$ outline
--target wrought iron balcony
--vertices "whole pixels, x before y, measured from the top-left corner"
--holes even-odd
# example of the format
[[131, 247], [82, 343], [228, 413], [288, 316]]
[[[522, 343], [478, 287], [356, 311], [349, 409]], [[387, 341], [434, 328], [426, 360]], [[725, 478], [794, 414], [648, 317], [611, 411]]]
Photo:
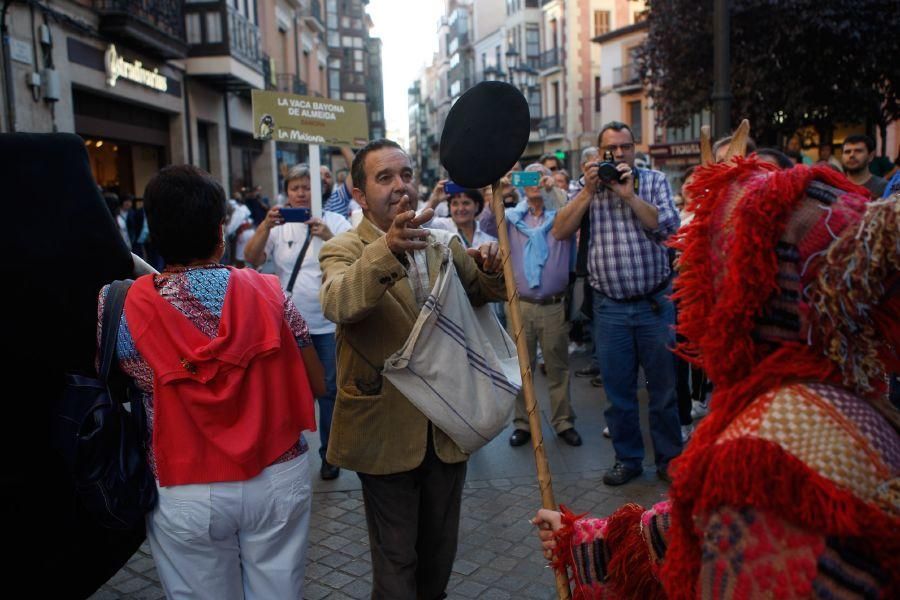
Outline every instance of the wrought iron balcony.
[[307, 86], [298, 76], [292, 73], [276, 73], [274, 77], [275, 81], [274, 89], [281, 92], [303, 95], [307, 95]]
[[307, 0], [300, 13], [301, 17], [314, 27], [324, 34], [326, 30], [322, 16], [320, 0]]
[[543, 118], [540, 123], [539, 128], [545, 130], [547, 135], [563, 134], [563, 124], [560, 115], [554, 115], [552, 116], [548, 116]]
[[[266, 81], [263, 77], [263, 55], [259, 28], [231, 6], [231, 1], [220, 0], [213, 2], [185, 3], [185, 19], [188, 23], [187, 34], [189, 45], [188, 74], [208, 78], [213, 83], [229, 89], [261, 88], [266, 86]], [[230, 61], [212, 60], [231, 57]]]
[[183, 2], [178, 0], [93, 0], [93, 7], [99, 14], [99, 32], [103, 35], [123, 42], [131, 47], [137, 47], [152, 55], [165, 59], [184, 58], [187, 54], [188, 47], [185, 37]]
[[541, 53], [540, 68], [543, 69], [548, 69], [556, 67], [560, 65], [560, 58], [561, 53], [559, 48], [554, 48]]
[[613, 89], [618, 91], [627, 88], [637, 88], [641, 87], [640, 73], [637, 64], [631, 63], [613, 69]]

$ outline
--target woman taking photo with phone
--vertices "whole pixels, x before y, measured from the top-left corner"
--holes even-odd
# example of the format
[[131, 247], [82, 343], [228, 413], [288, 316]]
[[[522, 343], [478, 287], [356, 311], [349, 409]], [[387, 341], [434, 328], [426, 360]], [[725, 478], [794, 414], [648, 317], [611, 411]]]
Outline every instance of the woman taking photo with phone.
[[318, 258], [321, 249], [326, 241], [352, 228], [349, 221], [336, 213], [325, 211], [321, 218], [310, 218], [311, 200], [310, 170], [306, 164], [298, 164], [291, 168], [286, 175], [284, 185], [287, 202], [285, 206], [271, 208], [244, 250], [245, 259], [257, 268], [271, 258], [282, 287], [306, 320], [314, 346], [325, 372], [326, 389], [324, 394], [317, 397], [319, 408], [320, 455], [321, 459], [320, 475], [325, 481], [339, 477], [339, 469], [329, 464], [325, 459], [336, 391], [336, 370], [335, 325], [324, 317], [319, 301], [319, 289], [321, 285], [321, 273]]
[[437, 182], [431, 201], [425, 207], [435, 208], [436, 204], [446, 201], [448, 205], [450, 217], [435, 217], [424, 226], [432, 228], [441, 229], [459, 234], [466, 248], [477, 248], [483, 243], [496, 240], [496, 238], [485, 233], [481, 229], [477, 218], [484, 209], [484, 198], [479, 190], [461, 188], [452, 183], [447, 190], [447, 179]]

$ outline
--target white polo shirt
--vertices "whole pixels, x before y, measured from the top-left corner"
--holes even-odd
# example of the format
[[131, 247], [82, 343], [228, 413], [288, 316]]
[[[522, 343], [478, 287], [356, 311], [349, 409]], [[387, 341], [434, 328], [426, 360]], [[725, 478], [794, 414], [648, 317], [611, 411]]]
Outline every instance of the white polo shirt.
[[[324, 317], [319, 300], [319, 290], [321, 286], [321, 271], [318, 260], [321, 249], [325, 242], [321, 238], [313, 236], [294, 285], [292, 298], [297, 308], [307, 323], [311, 334], [327, 334], [335, 331], [335, 325]], [[276, 274], [279, 278], [282, 288], [286, 289], [294, 266], [305, 241], [308, 230], [307, 224], [291, 222], [272, 228], [265, 246], [266, 256], [272, 259]], [[349, 221], [336, 213], [325, 211], [322, 218], [335, 237], [352, 228]]]

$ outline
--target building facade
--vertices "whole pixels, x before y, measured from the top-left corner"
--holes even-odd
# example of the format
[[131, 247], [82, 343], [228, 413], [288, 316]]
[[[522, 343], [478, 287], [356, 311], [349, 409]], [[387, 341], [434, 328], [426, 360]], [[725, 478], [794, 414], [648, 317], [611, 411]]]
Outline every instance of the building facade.
[[[216, 0], [184, 2], [180, 0], [59, 0], [50, 4], [35, 3], [34, 21], [28, 4], [12, 3], [5, 18], [11, 47], [1, 64], [10, 65], [0, 80], [2, 131], [71, 132], [83, 136], [96, 181], [106, 190], [140, 196], [151, 175], [167, 164], [192, 163], [211, 172], [228, 191], [260, 185], [269, 197], [279, 192], [279, 175], [292, 163], [306, 158], [306, 147], [253, 139], [251, 90], [266, 89], [322, 96], [329, 95], [329, 62], [333, 55], [348, 52], [355, 65], [358, 49], [368, 77], [352, 100], [370, 103], [370, 131], [384, 130], [380, 45], [349, 40], [349, 48], [326, 46], [330, 35], [320, 0]], [[367, 25], [371, 24], [364, 15], [362, 2], [355, 3]], [[345, 41], [338, 32], [339, 45]]]

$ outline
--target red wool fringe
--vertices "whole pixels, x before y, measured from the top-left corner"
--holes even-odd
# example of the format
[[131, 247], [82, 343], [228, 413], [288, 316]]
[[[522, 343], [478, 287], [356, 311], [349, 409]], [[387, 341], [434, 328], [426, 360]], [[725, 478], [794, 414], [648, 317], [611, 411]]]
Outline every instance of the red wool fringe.
[[606, 538], [610, 553], [610, 561], [608, 565], [609, 585], [615, 593], [623, 598], [637, 598], [649, 600], [663, 600], [667, 597], [660, 583], [653, 574], [650, 552], [640, 531], [640, 520], [644, 509], [636, 504], [627, 504], [615, 512], [609, 519]]
[[[900, 598], [900, 520], [891, 517], [877, 507], [867, 503], [818, 474], [774, 443], [757, 439], [741, 439], [708, 448], [706, 478], [698, 488], [698, 497], [693, 504], [692, 514], [706, 514], [723, 505], [754, 508], [771, 512], [811, 532], [825, 536], [835, 536], [861, 542], [890, 578], [883, 597]], [[671, 534], [673, 540], [663, 564], [661, 577], [669, 598], [673, 600], [697, 598], [696, 585], [700, 569], [700, 540], [690, 521], [680, 514], [678, 519], [673, 519]]]

